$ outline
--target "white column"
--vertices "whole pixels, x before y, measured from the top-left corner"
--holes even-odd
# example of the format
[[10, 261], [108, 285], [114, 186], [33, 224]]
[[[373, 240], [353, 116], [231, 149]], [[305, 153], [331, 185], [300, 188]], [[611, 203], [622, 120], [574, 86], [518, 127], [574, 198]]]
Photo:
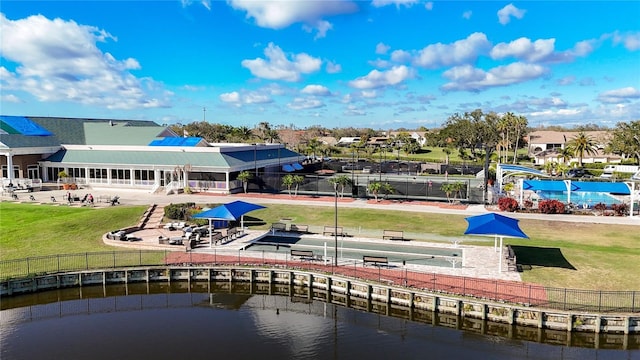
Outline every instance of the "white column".
[[7, 159], [7, 177], [9, 180], [9, 182], [13, 183], [14, 176], [13, 169], [13, 163], [12, 159], [13, 155], [11, 153], [7, 153], [6, 157]]

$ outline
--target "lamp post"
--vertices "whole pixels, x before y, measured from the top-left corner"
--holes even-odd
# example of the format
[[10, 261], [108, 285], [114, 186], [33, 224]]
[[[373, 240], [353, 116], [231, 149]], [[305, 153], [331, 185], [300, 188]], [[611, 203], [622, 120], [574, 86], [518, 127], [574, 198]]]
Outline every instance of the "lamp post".
[[338, 264], [338, 259], [337, 261], [338, 253], [338, 233], [337, 229], [338, 225], [338, 199], [337, 182], [334, 182], [334, 198], [335, 218], [334, 239], [334, 264], [337, 268]]

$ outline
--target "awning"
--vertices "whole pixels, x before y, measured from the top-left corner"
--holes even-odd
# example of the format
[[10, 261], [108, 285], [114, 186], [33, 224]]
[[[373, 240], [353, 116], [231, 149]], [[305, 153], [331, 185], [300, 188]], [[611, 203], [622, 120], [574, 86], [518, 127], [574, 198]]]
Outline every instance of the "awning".
[[288, 164], [287, 164], [282, 167], [282, 169], [283, 171], [288, 172], [294, 172], [295, 170], [293, 166]]

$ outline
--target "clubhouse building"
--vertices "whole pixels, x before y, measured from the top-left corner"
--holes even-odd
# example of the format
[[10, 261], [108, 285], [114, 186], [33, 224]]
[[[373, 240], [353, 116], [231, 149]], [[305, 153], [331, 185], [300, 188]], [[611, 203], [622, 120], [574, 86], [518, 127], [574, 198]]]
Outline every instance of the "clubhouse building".
[[[230, 193], [241, 191], [244, 183], [237, 179], [239, 172], [248, 171], [256, 178], [271, 174], [301, 170], [304, 157], [280, 144], [209, 143], [201, 137], [184, 137], [177, 134], [168, 127], [161, 126], [152, 121], [41, 117], [0, 116], [0, 161], [3, 189], [11, 185], [16, 189], [37, 190], [44, 183], [70, 184], [96, 188], [123, 188], [145, 190], [151, 192], [164, 191], [168, 193], [189, 188], [199, 191]], [[58, 176], [63, 172], [67, 174], [65, 178]]]

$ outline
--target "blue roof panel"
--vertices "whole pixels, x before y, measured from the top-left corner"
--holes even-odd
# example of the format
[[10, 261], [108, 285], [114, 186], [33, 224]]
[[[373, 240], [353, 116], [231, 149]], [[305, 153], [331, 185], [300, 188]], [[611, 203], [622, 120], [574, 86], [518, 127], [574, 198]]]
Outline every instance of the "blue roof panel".
[[153, 140], [148, 146], [172, 146], [191, 147], [195, 147], [203, 139], [199, 137], [167, 137], [157, 140]]
[[20, 134], [27, 136], [53, 136], [53, 134], [49, 131], [27, 118], [19, 116], [6, 116], [2, 115], [4, 116], [0, 116], [0, 122], [1, 122], [9, 126]]

